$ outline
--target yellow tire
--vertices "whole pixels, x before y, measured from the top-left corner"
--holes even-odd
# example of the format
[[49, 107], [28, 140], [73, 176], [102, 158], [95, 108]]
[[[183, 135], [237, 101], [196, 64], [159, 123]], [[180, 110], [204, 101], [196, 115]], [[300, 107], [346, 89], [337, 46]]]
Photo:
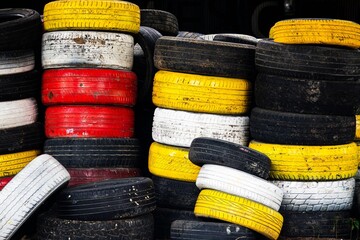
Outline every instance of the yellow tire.
[[45, 5], [44, 10], [44, 27], [45, 31], [72, 30], [97, 30], [116, 31], [134, 33], [139, 32], [140, 26], [140, 10], [138, 6], [130, 2], [114, 0], [63, 0], [59, 1], [52, 1]]
[[13, 176], [17, 174], [19, 172], [31, 161], [38, 156], [41, 152], [38, 150], [29, 150], [31, 151], [26, 151], [22, 152], [0, 155], [0, 177], [4, 177]]
[[207, 189], [201, 191], [196, 202], [194, 212], [196, 216], [203, 217], [209, 217], [236, 224], [249, 228], [265, 236], [270, 239], [278, 239], [283, 223], [283, 218], [281, 214], [274, 210], [262, 204], [244, 198], [218, 191]]
[[357, 144], [358, 156], [358, 166], [360, 169], [360, 142], [358, 141], [355, 143]]
[[250, 81], [241, 79], [207, 76], [192, 74], [180, 73], [165, 71], [158, 71], [154, 78], [152, 99], [154, 104], [159, 107], [188, 111], [221, 114], [243, 114], [248, 112], [250, 106], [252, 85]]
[[358, 168], [357, 145], [353, 143], [341, 145], [325, 146], [286, 145], [262, 143], [255, 141], [251, 141], [249, 147], [263, 153], [268, 156], [271, 160], [270, 178], [282, 180], [308, 180], [312, 181], [319, 180], [334, 180], [350, 178], [355, 176]]
[[360, 115], [356, 115], [356, 127], [355, 140], [360, 140]]
[[149, 158], [148, 165], [150, 173], [157, 176], [175, 180], [191, 182], [196, 182], [196, 179], [201, 168], [190, 161], [188, 157], [189, 149], [185, 148], [176, 147], [165, 145], [155, 142], [153, 142], [150, 147], [149, 154]]
[[360, 25], [354, 22], [334, 19], [291, 19], [277, 22], [270, 30], [269, 36], [276, 42], [288, 44], [324, 44], [344, 46], [354, 48], [360, 48]]

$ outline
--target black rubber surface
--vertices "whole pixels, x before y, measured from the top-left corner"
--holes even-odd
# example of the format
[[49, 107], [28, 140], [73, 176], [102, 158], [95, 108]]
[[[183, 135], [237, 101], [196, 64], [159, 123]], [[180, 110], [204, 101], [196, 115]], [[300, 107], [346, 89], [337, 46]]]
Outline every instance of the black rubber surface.
[[252, 138], [258, 141], [269, 143], [299, 145], [331, 145], [344, 144], [353, 142], [355, 135], [356, 120], [354, 115], [350, 116], [321, 115], [301, 114], [267, 110], [260, 108], [254, 108], [251, 113], [250, 118], [250, 131]]
[[209, 138], [195, 138], [192, 142], [190, 147], [189, 154], [189, 158], [191, 162], [197, 165], [201, 166], [205, 164], [213, 164], [225, 166], [236, 169], [255, 175], [264, 179], [268, 178], [270, 170], [270, 159], [265, 155], [259, 152], [249, 148], [245, 146], [221, 140]]
[[175, 36], [177, 35], [179, 30], [178, 21], [176, 17], [176, 16], [169, 12], [161, 10], [153, 9], [141, 9], [141, 26], [145, 26], [153, 28], [160, 32], [162, 35], [167, 36]]
[[140, 148], [138, 139], [132, 138], [55, 138], [53, 139], [46, 139], [44, 146], [44, 152], [53, 156], [63, 165], [67, 168], [83, 168], [106, 167], [122, 167], [126, 168], [137, 167], [139, 163], [140, 153]]
[[315, 80], [311, 80], [303, 78], [286, 77], [277, 75], [270, 75], [261, 73], [257, 75], [255, 83], [255, 99], [256, 105], [262, 108], [278, 111], [300, 113], [324, 114], [335, 115], [353, 115], [360, 110], [360, 100], [359, 96], [360, 88], [360, 79], [355, 81]]
[[41, 82], [39, 75], [36, 71], [31, 71], [29, 72], [16, 74], [4, 75], [0, 75], [0, 101], [5, 101], [18, 100], [33, 97], [40, 96], [40, 92]]
[[156, 208], [154, 188], [152, 180], [148, 178], [140, 177], [133, 177], [135, 178], [113, 179], [71, 187], [64, 190], [58, 195], [57, 202], [57, 213], [60, 218], [76, 220], [108, 220], [128, 218], [150, 213]]
[[250, 45], [213, 41], [207, 41], [199, 39], [172, 37], [161, 37], [156, 43], [154, 58], [155, 66], [159, 69], [180, 72], [216, 76], [230, 77], [246, 79], [252, 79], [254, 72], [254, 63], [255, 47]]

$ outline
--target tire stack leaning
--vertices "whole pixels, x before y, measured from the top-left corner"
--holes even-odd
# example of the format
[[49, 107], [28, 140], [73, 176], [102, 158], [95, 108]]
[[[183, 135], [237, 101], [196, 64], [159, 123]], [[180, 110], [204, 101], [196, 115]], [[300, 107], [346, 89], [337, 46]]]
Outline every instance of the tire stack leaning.
[[39, 78], [39, 74], [36, 70], [36, 59], [35, 54], [38, 43], [41, 37], [41, 21], [39, 13], [31, 9], [11, 8], [13, 9], [0, 9], [0, 15], [3, 20], [0, 24], [0, 31], [3, 33], [0, 41], [0, 131], [0, 190], [22, 169], [32, 160], [41, 153], [44, 138], [43, 133], [43, 125], [38, 120], [38, 116], [37, 97], [40, 90]]
[[43, 75], [42, 90], [42, 101], [47, 107], [45, 114], [45, 134], [49, 138], [45, 143], [44, 151], [54, 156], [67, 168], [71, 175], [70, 186], [112, 178], [139, 176], [140, 172], [138, 168], [140, 151], [138, 139], [134, 138], [134, 111], [131, 107], [135, 105], [137, 85], [136, 73], [132, 73], [134, 40], [132, 34], [136, 34], [140, 27], [140, 11], [137, 5], [128, 2], [112, 0], [98, 0], [94, 1], [78, 0], [61, 0], [51, 2], [45, 5], [44, 12], [44, 26], [45, 32], [42, 39], [42, 65], [45, 70]]
[[284, 191], [284, 197], [280, 211], [284, 217], [284, 224], [280, 239], [306, 238], [338, 238], [349, 239], [351, 235], [351, 209], [353, 201], [355, 182], [354, 177], [357, 171], [357, 147], [354, 142], [355, 130], [355, 110], [359, 107], [360, 72], [358, 67], [360, 62], [359, 51], [353, 48], [360, 48], [360, 42], [357, 36], [360, 32], [360, 26], [352, 22], [337, 20], [307, 19], [281, 20], [270, 29], [270, 37], [275, 40], [262, 40], [257, 44], [256, 55], [256, 66], [259, 72], [255, 84], [255, 100], [257, 107], [252, 110], [250, 121], [250, 131], [254, 140], [250, 142], [250, 147], [267, 155], [272, 163], [270, 175], [272, 182]]
[[192, 163], [188, 158], [189, 148], [193, 139], [197, 137], [208, 137], [226, 140], [243, 145], [248, 145], [249, 127], [247, 114], [250, 106], [252, 87], [251, 80], [254, 73], [254, 46], [219, 42], [213, 42], [195, 39], [165, 36], [158, 39], [156, 43], [154, 58], [155, 67], [159, 69], [154, 78], [152, 100], [156, 108], [153, 122], [152, 137], [155, 142], [150, 146], [149, 155], [149, 171], [153, 174], [153, 178], [158, 206], [155, 215], [155, 235], [157, 239], [168, 239], [170, 235], [170, 224], [176, 219], [188, 220], [196, 219], [193, 210], [199, 192], [195, 183], [200, 168]]

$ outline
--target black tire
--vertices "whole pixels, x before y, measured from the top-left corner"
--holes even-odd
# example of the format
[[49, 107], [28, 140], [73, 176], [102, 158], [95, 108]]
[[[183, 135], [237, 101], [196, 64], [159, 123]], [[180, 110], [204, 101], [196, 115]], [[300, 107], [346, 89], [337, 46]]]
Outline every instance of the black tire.
[[6, 9], [0, 9], [0, 19], [1, 17], [0, 28], [1, 35], [0, 42], [0, 51], [3, 50], [30, 49], [34, 48], [41, 39], [41, 21], [40, 14], [34, 10], [30, 9], [16, 8], [8, 8]]
[[153, 82], [154, 76], [157, 70], [154, 66], [154, 57], [155, 44], [158, 38], [163, 36], [156, 30], [152, 28], [142, 26], [139, 33], [135, 36], [135, 42], [139, 44], [142, 49], [144, 53], [143, 59], [140, 57], [134, 57], [134, 63], [133, 70], [138, 77], [137, 105], [143, 105], [152, 106], [152, 92]]
[[154, 188], [152, 180], [148, 178], [140, 177], [133, 177], [135, 178], [114, 179], [98, 182], [86, 184], [68, 188], [59, 193], [57, 200], [57, 213], [60, 218], [66, 219], [90, 221], [110, 220], [128, 218], [134, 217], [152, 212], [156, 208]]
[[177, 35], [177, 37], [186, 38], [190, 38], [195, 39], [199, 37], [200, 36], [201, 36], [205, 34], [195, 32], [181, 31], [179, 31]]
[[226, 240], [242, 239], [247, 240], [254, 240], [258, 239], [258, 234], [251, 230], [242, 226], [230, 223], [220, 222], [211, 222], [193, 221], [175, 220], [171, 225], [171, 239], [174, 240], [219, 240], [217, 239]]
[[67, 168], [85, 168], [108, 167], [119, 167], [130, 168], [138, 166], [140, 157], [140, 147], [138, 139], [132, 138], [56, 138], [52, 139], [46, 139], [44, 146], [44, 152], [53, 156], [63, 165]]
[[153, 9], [141, 9], [141, 26], [151, 27], [151, 28], [155, 29], [165, 36], [175, 36], [177, 35], [179, 30], [178, 23], [176, 16], [169, 12], [161, 10]]
[[117, 220], [105, 221], [87, 221], [69, 220], [57, 218], [53, 212], [48, 212], [39, 216], [37, 222], [37, 240], [66, 240], [70, 239], [75, 240], [93, 239], [100, 240], [116, 240], [120, 239], [125, 240], [131, 240], [135, 239], [144, 240], [152, 240], [154, 232], [154, 220], [152, 214], [148, 214], [137, 217]]
[[36, 149], [42, 149], [44, 141], [44, 136], [43, 125], [38, 122], [31, 124], [12, 128], [4, 129], [0, 130], [0, 154], [3, 154], [19, 152]]
[[158, 206], [189, 210], [193, 210], [195, 206], [196, 201], [200, 191], [194, 182], [188, 182], [180, 181], [153, 176], [152, 179], [154, 184], [156, 201]]
[[350, 143], [354, 140], [356, 123], [355, 116], [316, 115], [291, 113], [268, 110], [260, 108], [254, 108], [251, 113], [250, 118], [250, 131], [252, 138], [258, 141], [269, 143], [297, 145], [334, 145]]
[[299, 113], [321, 114], [336, 115], [354, 115], [360, 108], [360, 100], [359, 96], [360, 88], [360, 81], [349, 81], [319, 80], [310, 80], [302, 78], [286, 77], [275, 75], [260, 74], [257, 75], [255, 86], [255, 97], [256, 105], [262, 108], [277, 111]]
[[170, 231], [172, 222], [176, 220], [187, 220], [185, 221], [199, 220], [192, 211], [181, 210], [166, 208], [157, 207], [155, 211], [154, 210], [155, 230], [155, 239], [160, 240], [166, 240], [170, 239]]
[[313, 79], [336, 80], [358, 80], [360, 73], [360, 59], [358, 50], [332, 47], [327, 47], [315, 45], [300, 45], [276, 43], [270, 40], [260, 40], [257, 45], [255, 58], [256, 66], [259, 72], [290, 77], [298, 77], [313, 80]]
[[216, 41], [230, 42], [242, 44], [247, 44], [256, 46], [259, 39], [249, 35], [237, 34], [217, 34], [214, 38], [213, 40]]
[[350, 211], [334, 211], [306, 212], [297, 212], [289, 211], [287, 212], [282, 212], [284, 219], [282, 230], [279, 236], [286, 237], [305, 237], [328, 238], [335, 238], [350, 239], [351, 235], [353, 219], [352, 220]]
[[196, 138], [192, 141], [189, 152], [189, 157], [190, 161], [196, 165], [201, 166], [205, 164], [212, 164], [224, 166], [237, 169], [259, 177], [264, 179], [268, 178], [270, 170], [270, 159], [265, 155], [259, 152], [244, 146], [238, 144], [225, 141], [217, 139], [207, 138], [201, 137], [203, 138]]
[[40, 91], [41, 83], [39, 75], [35, 70], [30, 72], [16, 74], [4, 75], [0, 76], [0, 87], [1, 85], [0, 94], [0, 101], [5, 101], [18, 100], [33, 97], [40, 96]]
[[178, 72], [198, 74], [215, 76], [230, 77], [246, 79], [252, 79], [254, 72], [254, 61], [255, 47], [250, 45], [239, 44], [214, 41], [206, 41], [198, 39], [171, 37], [161, 37], [156, 43], [154, 58], [155, 65], [158, 69]]

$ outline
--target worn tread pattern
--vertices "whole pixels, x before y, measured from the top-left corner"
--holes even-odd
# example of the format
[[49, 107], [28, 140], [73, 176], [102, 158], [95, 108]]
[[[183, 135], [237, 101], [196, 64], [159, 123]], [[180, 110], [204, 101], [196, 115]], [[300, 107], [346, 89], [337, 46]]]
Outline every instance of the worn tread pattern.
[[0, 177], [8, 177], [13, 176], [17, 174], [27, 165], [40, 154], [40, 150], [30, 150], [28, 151], [19, 152], [13, 153], [0, 155]]
[[23, 126], [33, 124], [37, 119], [38, 114], [37, 103], [34, 98], [27, 98], [25, 99], [16, 100], [10, 101], [0, 101], [0, 108], [1, 109], [0, 116], [0, 128], [1, 130]]
[[21, 73], [32, 71], [35, 67], [35, 55], [34, 50], [30, 49], [28, 50], [20, 50], [4, 51], [0, 51], [0, 75], [5, 75]]
[[177, 36], [179, 30], [178, 21], [176, 17], [176, 16], [169, 12], [161, 10], [153, 9], [141, 9], [140, 12], [141, 17], [141, 21], [140, 25], [143, 26], [150, 27], [159, 31], [162, 35], [167, 36]]
[[205, 34], [195, 32], [181, 31], [179, 31], [177, 35], [177, 37], [186, 38], [191, 38], [195, 39], [199, 37], [200, 36], [204, 35]]

